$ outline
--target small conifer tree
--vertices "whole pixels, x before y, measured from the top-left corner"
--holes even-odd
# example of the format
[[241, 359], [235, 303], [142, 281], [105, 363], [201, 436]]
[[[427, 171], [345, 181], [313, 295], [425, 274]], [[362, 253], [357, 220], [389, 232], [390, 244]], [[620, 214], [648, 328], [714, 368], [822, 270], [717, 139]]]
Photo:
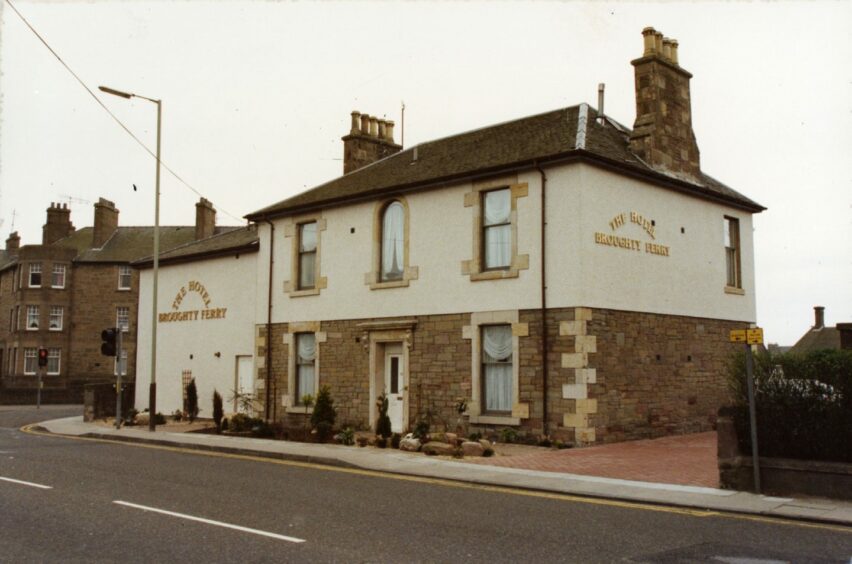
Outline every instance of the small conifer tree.
[[196, 418], [199, 412], [197, 390], [194, 378], [188, 383], [186, 392], [187, 396], [186, 402], [187, 408], [187, 416], [190, 422], [193, 422]]
[[334, 407], [334, 401], [331, 396], [329, 386], [322, 386], [317, 396], [313, 412], [311, 416], [311, 426], [317, 430], [318, 439], [323, 442], [330, 437], [336, 420], [336, 410]]
[[222, 428], [223, 410], [223, 403], [222, 398], [218, 391], [214, 390], [213, 397], [213, 417], [216, 427], [217, 433], [221, 433]]
[[392, 431], [391, 422], [388, 413], [389, 402], [386, 394], [383, 393], [379, 398], [377, 402], [377, 405], [379, 409], [379, 415], [376, 427], [376, 434], [386, 439], [392, 436]]

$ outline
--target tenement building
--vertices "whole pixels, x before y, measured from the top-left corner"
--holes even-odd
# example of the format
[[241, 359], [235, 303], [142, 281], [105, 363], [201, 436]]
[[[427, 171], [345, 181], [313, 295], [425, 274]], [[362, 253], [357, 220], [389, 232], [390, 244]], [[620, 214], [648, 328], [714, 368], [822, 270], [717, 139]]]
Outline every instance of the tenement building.
[[[119, 211], [111, 201], [101, 198], [94, 206], [94, 225], [75, 230], [66, 205], [50, 204], [41, 244], [21, 245], [18, 233], [11, 233], [0, 259], [0, 402], [32, 401], [38, 380], [37, 353], [40, 348], [48, 349], [48, 362], [43, 374], [43, 398], [49, 401], [81, 401], [84, 383], [112, 380], [120, 366], [131, 381], [135, 376], [137, 305], [139, 290], [138, 272], [131, 267], [131, 262], [153, 254], [153, 227], [122, 227], [118, 225]], [[209, 202], [203, 200], [199, 205], [205, 210], [196, 226], [160, 227], [160, 245], [164, 251], [215, 233], [215, 212]], [[120, 358], [111, 358], [100, 355], [101, 331], [108, 327], [122, 327], [124, 347]]]

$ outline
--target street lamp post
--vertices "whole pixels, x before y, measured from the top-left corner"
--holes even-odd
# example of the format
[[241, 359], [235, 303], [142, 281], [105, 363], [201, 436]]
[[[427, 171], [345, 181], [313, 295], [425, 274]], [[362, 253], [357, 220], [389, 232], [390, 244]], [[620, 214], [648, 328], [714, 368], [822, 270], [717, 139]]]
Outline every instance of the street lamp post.
[[156, 423], [156, 386], [157, 332], [158, 275], [159, 265], [159, 216], [160, 198], [161, 124], [162, 104], [161, 100], [149, 98], [144, 96], [117, 90], [103, 86], [99, 86], [100, 91], [127, 99], [136, 97], [155, 103], [157, 107], [157, 128], [155, 194], [155, 210], [153, 248], [153, 277], [152, 310], [151, 345], [151, 373], [149, 393], [149, 431], [155, 431]]

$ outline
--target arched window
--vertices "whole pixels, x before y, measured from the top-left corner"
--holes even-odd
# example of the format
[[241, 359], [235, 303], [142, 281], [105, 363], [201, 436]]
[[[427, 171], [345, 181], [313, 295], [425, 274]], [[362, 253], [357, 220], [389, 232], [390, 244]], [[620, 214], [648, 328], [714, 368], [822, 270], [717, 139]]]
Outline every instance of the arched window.
[[382, 282], [402, 280], [404, 271], [404, 249], [405, 215], [403, 205], [398, 201], [393, 201], [384, 210], [382, 215], [381, 254], [380, 273]]

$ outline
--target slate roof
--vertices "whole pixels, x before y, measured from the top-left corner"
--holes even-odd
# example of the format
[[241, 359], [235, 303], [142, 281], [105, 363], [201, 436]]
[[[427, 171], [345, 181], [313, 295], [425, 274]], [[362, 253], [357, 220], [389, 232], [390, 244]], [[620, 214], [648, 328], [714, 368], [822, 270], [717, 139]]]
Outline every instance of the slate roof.
[[[160, 264], [185, 262], [240, 252], [257, 252], [259, 240], [256, 225], [242, 227], [220, 228], [222, 231], [210, 237], [197, 241], [187, 243], [160, 254]], [[144, 268], [151, 267], [153, 263], [152, 256], [149, 255], [133, 263], [134, 266]]]
[[841, 348], [840, 331], [835, 327], [823, 327], [818, 329], [812, 328], [801, 337], [790, 350], [789, 353], [801, 354], [828, 349], [837, 350]]
[[537, 163], [542, 165], [561, 160], [580, 159], [617, 169], [622, 173], [637, 175], [658, 184], [700, 197], [724, 202], [754, 212], [763, 211], [764, 207], [704, 173], [697, 179], [680, 178], [655, 170], [630, 151], [628, 142], [630, 130], [607, 117], [605, 124], [598, 123], [596, 111], [585, 103], [491, 126], [420, 144], [245, 216], [251, 220], [286, 215], [303, 210], [413, 189], [419, 189], [472, 177], [531, 168]]
[[3, 270], [6, 266], [14, 263], [17, 259], [16, 255], [10, 254], [7, 250], [0, 249], [0, 270]]

